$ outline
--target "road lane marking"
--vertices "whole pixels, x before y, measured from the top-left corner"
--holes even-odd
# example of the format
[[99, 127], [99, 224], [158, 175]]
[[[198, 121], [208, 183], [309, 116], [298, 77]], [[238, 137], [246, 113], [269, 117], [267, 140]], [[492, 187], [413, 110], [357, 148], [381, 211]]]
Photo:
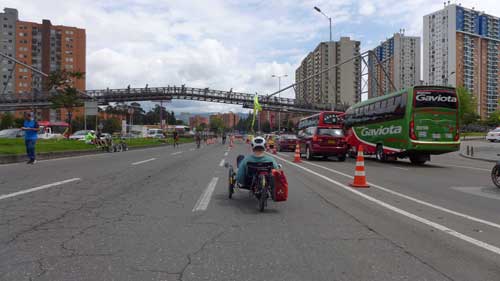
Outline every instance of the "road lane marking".
[[225, 159], [222, 159], [219, 165], [220, 167], [224, 167], [223, 166], [225, 162]]
[[454, 165], [448, 164], [436, 163], [432, 162], [431, 164], [433, 164], [448, 167], [453, 167], [469, 169], [482, 171], [486, 171], [490, 172], [491, 170], [492, 169], [478, 168], [479, 167], [466, 166]]
[[145, 163], [156, 160], [156, 158], [153, 158], [145, 160], [132, 163], [131, 165], [137, 165]]
[[178, 155], [184, 152], [182, 151], [177, 151], [179, 152], [171, 153], [171, 155]]
[[409, 171], [409, 169], [408, 168], [396, 167], [392, 167], [394, 168], [402, 170]]
[[225, 151], [224, 156], [228, 156], [228, 152], [226, 152]]
[[8, 194], [0, 195], [0, 200], [1, 200], [17, 196], [24, 194], [33, 192], [64, 184], [76, 181], [81, 180], [80, 178], [74, 178], [66, 180], [65, 180], [48, 184], [41, 186], [20, 191]]
[[434, 222], [421, 217], [414, 214], [401, 209], [370, 196], [363, 193], [328, 177], [302, 166], [277, 156], [275, 157], [287, 163], [319, 177], [340, 187], [345, 190], [360, 196], [367, 200], [377, 204], [390, 210], [414, 220], [434, 228], [455, 237], [492, 252], [496, 254], [500, 255], [500, 248], [495, 246], [476, 239], [456, 231], [443, 225]]
[[205, 211], [207, 208], [211, 199], [212, 193], [213, 193], [218, 180], [218, 177], [217, 177], [212, 178], [212, 179], [207, 187], [196, 203], [193, 209], [192, 208], [192, 212], [201, 211]]
[[190, 151], [194, 151], [195, 149], [196, 148], [191, 148]]
[[[492, 227], [500, 229], [500, 224], [488, 221], [475, 217], [466, 214], [451, 210], [441, 206], [432, 204], [421, 200], [392, 190], [375, 184], [371, 182], [367, 182], [371, 187], [379, 189], [386, 192], [406, 199], [432, 208], [457, 216], [473, 221], [491, 226]], [[325, 167], [314, 163], [308, 162], [303, 162], [313, 166], [344, 176], [348, 178], [353, 179], [354, 177], [345, 173]]]

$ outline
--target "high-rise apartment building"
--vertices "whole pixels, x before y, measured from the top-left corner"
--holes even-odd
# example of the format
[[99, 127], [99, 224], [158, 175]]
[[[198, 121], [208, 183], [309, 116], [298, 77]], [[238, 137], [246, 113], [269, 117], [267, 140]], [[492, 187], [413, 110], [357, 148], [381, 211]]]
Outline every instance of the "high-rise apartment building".
[[483, 119], [498, 108], [500, 75], [499, 69], [500, 65], [500, 19], [482, 12], [452, 4], [446, 6], [441, 10], [425, 16], [423, 29], [424, 33], [423, 43], [424, 70], [424, 82], [430, 85], [441, 85], [464, 86], [475, 96], [478, 102], [478, 113]]
[[[18, 13], [16, 9], [5, 8], [3, 13], [0, 13], [0, 52], [9, 56], [14, 57], [16, 54], [16, 24], [18, 20]], [[14, 68], [14, 63], [4, 58], [0, 58], [0, 94], [4, 93], [7, 94], [13, 94], [15, 86], [14, 75], [15, 77]]]
[[[351, 105], [361, 100], [361, 83], [360, 78], [361, 74], [360, 63], [360, 57], [351, 61], [313, 78], [296, 86], [296, 99], [299, 104], [310, 104], [332, 108], [339, 108], [347, 104]], [[348, 60], [360, 54], [360, 42], [352, 40], [348, 37], [341, 37], [340, 41], [322, 42], [310, 53], [306, 56], [297, 70], [295, 76], [296, 82], [300, 82], [306, 78], [318, 73], [335, 65]]]
[[383, 42], [373, 50], [376, 57], [369, 55], [368, 62], [368, 98], [379, 96], [388, 93], [420, 84], [420, 37], [406, 36], [401, 33], [396, 33], [394, 36]]
[[[49, 20], [44, 20], [40, 23], [28, 22], [19, 20], [17, 10], [6, 8], [1, 16], [0, 32], [1, 36], [0, 49], [3, 53], [9, 55], [26, 64], [38, 69], [47, 74], [54, 71], [62, 70], [86, 72], [86, 37], [85, 30], [80, 28], [57, 25], [52, 25]], [[45, 78], [20, 65], [16, 65], [10, 80], [11, 85], [4, 85], [14, 65], [11, 61], [4, 59], [2, 64], [0, 76], [0, 86], [7, 86], [6, 93], [15, 94], [35, 94], [45, 91], [47, 83]], [[39, 113], [38, 118], [46, 120], [62, 120], [61, 111], [44, 110]], [[80, 90], [85, 90], [85, 78], [75, 81], [75, 87]]]

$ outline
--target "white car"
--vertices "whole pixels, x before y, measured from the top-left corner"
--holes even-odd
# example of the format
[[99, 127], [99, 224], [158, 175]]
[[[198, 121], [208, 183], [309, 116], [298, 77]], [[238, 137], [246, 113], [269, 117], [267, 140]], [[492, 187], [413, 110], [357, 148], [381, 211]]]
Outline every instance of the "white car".
[[77, 131], [72, 135], [68, 138], [71, 140], [84, 140], [85, 138], [85, 137], [90, 130], [80, 130], [78, 131]]
[[500, 141], [500, 127], [497, 127], [497, 128], [487, 133], [486, 138], [486, 140], [488, 140], [492, 142], [499, 141]]

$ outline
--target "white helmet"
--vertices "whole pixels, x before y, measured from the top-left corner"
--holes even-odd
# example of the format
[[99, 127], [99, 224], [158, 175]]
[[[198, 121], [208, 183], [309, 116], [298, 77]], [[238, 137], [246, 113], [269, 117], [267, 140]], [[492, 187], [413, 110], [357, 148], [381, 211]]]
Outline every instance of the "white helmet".
[[252, 143], [251, 144], [253, 149], [260, 147], [265, 150], [265, 146], [266, 142], [264, 138], [262, 137], [255, 137], [252, 141]]
[[90, 130], [90, 133], [94, 134], [96, 132], [94, 130]]

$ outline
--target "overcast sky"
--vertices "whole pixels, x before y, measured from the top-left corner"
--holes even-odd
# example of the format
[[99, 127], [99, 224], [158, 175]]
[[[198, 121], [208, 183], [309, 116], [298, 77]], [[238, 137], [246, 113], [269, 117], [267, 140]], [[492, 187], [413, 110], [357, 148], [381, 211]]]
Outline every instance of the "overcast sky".
[[[279, 84], [271, 75], [289, 75], [281, 81], [283, 86], [293, 83], [295, 70], [305, 56], [321, 41], [328, 41], [328, 20], [312, 9], [316, 5], [333, 18], [333, 37], [335, 41], [341, 36], [347, 36], [360, 41], [362, 50], [372, 48], [403, 27], [407, 35], [422, 36], [422, 16], [443, 7], [443, 1], [421, 0], [321, 0], [315, 1], [295, 0], [115, 0], [86, 1], [82, 0], [2, 0], [4, 7], [18, 8], [21, 20], [40, 22], [44, 19], [50, 19], [52, 24], [74, 26], [86, 29], [87, 39], [87, 89], [132, 87], [178, 85], [183, 84], [194, 87], [206, 87], [262, 94], [277, 90]], [[241, 107], [207, 103], [196, 103], [183, 101], [168, 105], [178, 111], [198, 112], [217, 111], [241, 111]], [[500, 16], [499, 0], [458, 1], [464, 6]], [[294, 97], [294, 93], [290, 91], [283, 96]]]

